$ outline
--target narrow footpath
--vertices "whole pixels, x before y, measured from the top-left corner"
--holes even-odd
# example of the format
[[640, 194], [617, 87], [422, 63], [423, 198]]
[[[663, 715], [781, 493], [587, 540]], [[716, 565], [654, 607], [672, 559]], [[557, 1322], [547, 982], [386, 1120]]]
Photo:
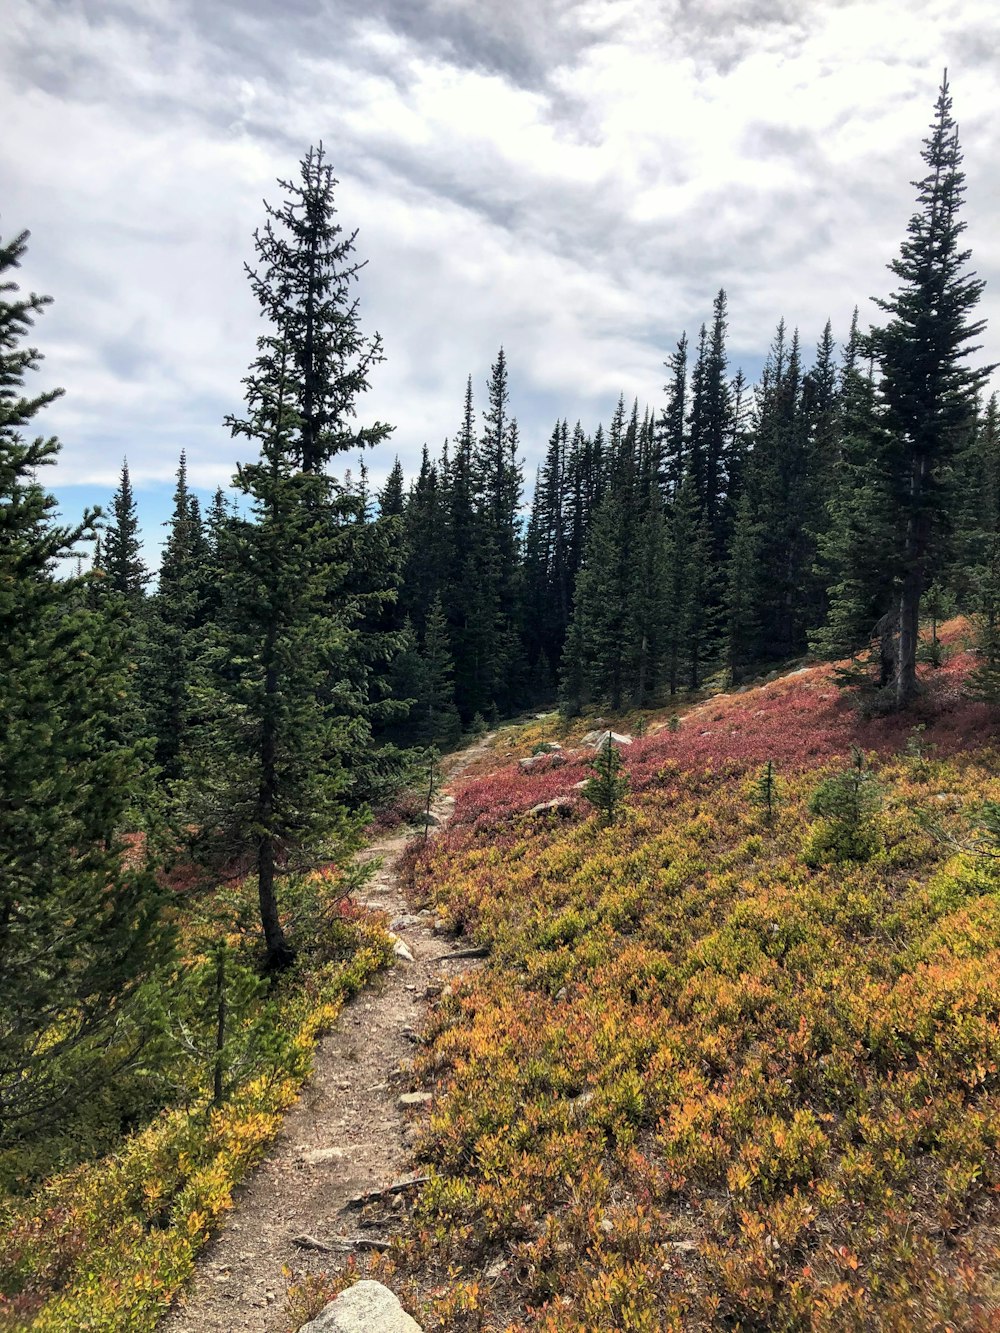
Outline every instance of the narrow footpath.
[[[447, 955], [462, 949], [462, 943], [434, 933], [431, 913], [412, 913], [401, 892], [395, 867], [413, 832], [380, 840], [361, 854], [362, 859], [384, 858], [381, 867], [361, 892], [360, 901], [389, 914], [390, 926], [411, 952], [414, 962], [399, 961], [345, 1007], [338, 1024], [317, 1046], [313, 1071], [263, 1162], [242, 1182], [223, 1228], [199, 1256], [193, 1281], [158, 1326], [161, 1333], [235, 1333], [280, 1333], [286, 1327], [284, 1266], [300, 1273], [335, 1268], [352, 1252], [349, 1238], [357, 1234], [355, 1215], [345, 1207], [353, 1197], [391, 1185], [409, 1172], [414, 1112], [399, 1108], [398, 1099], [406, 1089], [403, 1067], [413, 1058], [415, 1037], [425, 1024], [429, 996], [445, 977], [457, 976], [471, 965], [467, 958], [448, 960]], [[452, 757], [446, 776], [449, 783], [488, 749], [491, 735]], [[447, 823], [454, 801], [444, 794], [431, 807], [440, 825]]]

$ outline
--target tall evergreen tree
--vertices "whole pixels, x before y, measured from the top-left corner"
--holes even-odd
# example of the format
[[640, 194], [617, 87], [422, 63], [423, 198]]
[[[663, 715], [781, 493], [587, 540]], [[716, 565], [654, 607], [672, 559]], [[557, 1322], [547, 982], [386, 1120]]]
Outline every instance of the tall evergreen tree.
[[402, 611], [422, 633], [428, 609], [435, 597], [449, 589], [448, 576], [451, 565], [446, 497], [442, 493], [438, 468], [431, 460], [425, 445], [419, 474], [409, 490], [403, 517], [403, 546], [405, 559], [400, 602]]
[[456, 744], [461, 734], [461, 725], [454, 699], [454, 670], [447, 623], [439, 593], [434, 599], [428, 612], [422, 649], [423, 677], [421, 694], [417, 706], [418, 735], [427, 743], [442, 749], [448, 749]]
[[103, 544], [103, 565], [108, 587], [121, 597], [132, 612], [139, 608], [150, 576], [142, 558], [137, 508], [132, 490], [127, 460], [123, 460], [119, 485], [111, 501], [111, 522], [106, 526]]
[[162, 558], [157, 589], [151, 600], [140, 677], [148, 733], [153, 738], [155, 760], [163, 779], [171, 784], [185, 776], [186, 751], [195, 708], [197, 661], [202, 645], [202, 629], [205, 622], [208, 548], [197, 498], [188, 487], [186, 455], [181, 451], [172, 512]]
[[[21, 345], [47, 297], [18, 297], [15, 282], [0, 285], [0, 793], [0, 1121], [0, 1149], [33, 1130], [41, 1121], [63, 1116], [101, 1080], [137, 1056], [142, 1034], [126, 1020], [131, 998], [165, 946], [157, 925], [158, 899], [148, 867], [126, 862], [120, 834], [137, 775], [135, 756], [125, 747], [104, 744], [108, 718], [116, 712], [123, 686], [121, 621], [88, 605], [87, 577], [59, 578], [55, 571], [83, 539], [93, 538], [97, 513], [89, 512], [75, 529], [53, 523], [56, 502], [36, 479], [37, 470], [52, 464], [60, 447], [54, 438], [26, 438], [23, 431], [59, 391], [26, 397], [23, 378], [40, 360], [36, 349]], [[18, 266], [25, 251], [27, 232], [0, 246], [0, 276]]]
[[[860, 333], [856, 309], [841, 365], [839, 388], [838, 433], [833, 481], [826, 501], [827, 519], [817, 538], [817, 571], [826, 589], [827, 613], [825, 622], [810, 635], [811, 646], [826, 657], [844, 657], [867, 645], [877, 634], [877, 627], [891, 614], [892, 586], [886, 575], [890, 557], [893, 497], [884, 472], [872, 466], [872, 460], [888, 447], [879, 410], [868, 342]], [[888, 683], [888, 666], [880, 662], [881, 685]]]
[[267, 966], [282, 967], [295, 955], [279, 911], [277, 881], [283, 871], [323, 849], [352, 827], [345, 805], [351, 781], [345, 755], [371, 741], [366, 695], [371, 656], [361, 627], [393, 594], [389, 572], [373, 566], [390, 557], [377, 525], [366, 523], [360, 500], [326, 473], [332, 457], [385, 439], [388, 426], [354, 426], [357, 397], [368, 388], [368, 372], [381, 357], [381, 340], [364, 336], [351, 290], [360, 266], [352, 257], [354, 238], [334, 222], [334, 176], [320, 146], [302, 159], [299, 183], [280, 182], [287, 198], [255, 236], [259, 267], [248, 275], [267, 324], [246, 381], [246, 416], [228, 418], [231, 431], [260, 446], [260, 460], [239, 467], [236, 485], [252, 502], [253, 518], [228, 525], [226, 613], [218, 652], [237, 668], [219, 680], [224, 702], [210, 755], [216, 770], [213, 817], [202, 822], [224, 852], [252, 842]]
[[402, 516], [405, 507], [404, 490], [404, 480], [402, 467], [398, 456], [378, 497], [379, 512], [382, 517]]
[[966, 270], [971, 252], [959, 244], [966, 225], [958, 216], [965, 191], [957, 127], [952, 117], [952, 101], [945, 73], [936, 102], [935, 117], [921, 153], [928, 172], [917, 184], [917, 205], [898, 256], [888, 265], [900, 284], [898, 290], [878, 304], [889, 320], [871, 335], [881, 371], [880, 394], [885, 416], [887, 446], [874, 461], [891, 485], [897, 519], [892, 536], [892, 573], [897, 591], [898, 623], [894, 688], [897, 707], [904, 707], [915, 694], [920, 601], [936, 571], [942, 536], [954, 502], [949, 487], [951, 466], [974, 412], [976, 396], [990, 369], [970, 369], [965, 363], [985, 322], [972, 318], [986, 284]]

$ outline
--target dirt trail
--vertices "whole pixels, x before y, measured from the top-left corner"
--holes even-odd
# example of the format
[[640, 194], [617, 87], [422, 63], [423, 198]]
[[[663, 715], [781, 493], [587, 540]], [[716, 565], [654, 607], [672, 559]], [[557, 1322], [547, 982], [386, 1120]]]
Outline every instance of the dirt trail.
[[[284, 1265], [299, 1272], [330, 1269], [343, 1261], [350, 1250], [337, 1246], [337, 1238], [357, 1235], [355, 1215], [344, 1207], [354, 1196], [392, 1184], [410, 1171], [408, 1142], [414, 1112], [398, 1108], [398, 1098], [406, 1089], [400, 1066], [413, 1058], [415, 1035], [426, 1021], [427, 987], [470, 966], [467, 959], [451, 961], [444, 957], [463, 945], [433, 933], [431, 913], [413, 914], [402, 896], [395, 866], [412, 833], [383, 839], [362, 853], [363, 858], [383, 857], [383, 865], [360, 893], [363, 901], [388, 913], [394, 929], [413, 955], [413, 963], [399, 961], [345, 1008], [337, 1027], [323, 1038], [316, 1051], [313, 1072], [264, 1161], [241, 1183], [223, 1229], [200, 1254], [192, 1283], [159, 1325], [160, 1333], [249, 1330], [255, 1333], [277, 1333], [286, 1328]], [[451, 782], [488, 749], [491, 735], [451, 758], [446, 779]], [[331, 1253], [301, 1248], [293, 1239], [304, 1235], [336, 1249]], [[447, 822], [453, 803], [445, 794], [432, 807], [439, 822]]]

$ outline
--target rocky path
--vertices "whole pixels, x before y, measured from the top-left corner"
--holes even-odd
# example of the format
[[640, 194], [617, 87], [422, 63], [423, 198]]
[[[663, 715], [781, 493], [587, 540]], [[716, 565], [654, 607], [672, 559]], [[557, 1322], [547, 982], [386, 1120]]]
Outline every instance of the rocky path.
[[[413, 1111], [398, 1105], [406, 1083], [400, 1068], [413, 1057], [413, 1038], [425, 1022], [428, 989], [469, 967], [468, 959], [446, 959], [462, 945], [433, 933], [431, 913], [412, 914], [401, 893], [395, 866], [411, 834], [391, 837], [372, 845], [362, 856], [383, 858], [383, 864], [363, 890], [364, 901], [386, 912], [414, 960], [400, 961], [345, 1008], [338, 1025], [317, 1047], [313, 1072], [265, 1159], [237, 1190], [231, 1212], [221, 1232], [201, 1253], [191, 1285], [159, 1325], [161, 1333], [250, 1330], [254, 1333], [279, 1333], [286, 1328], [283, 1266], [301, 1272], [334, 1268], [350, 1251], [349, 1238], [357, 1235], [354, 1214], [345, 1207], [354, 1196], [386, 1187], [408, 1174]], [[447, 777], [450, 782], [489, 747], [491, 735], [452, 758]], [[453, 801], [445, 794], [432, 807], [439, 822], [447, 822]], [[306, 1248], [295, 1239], [317, 1241], [325, 1250]]]

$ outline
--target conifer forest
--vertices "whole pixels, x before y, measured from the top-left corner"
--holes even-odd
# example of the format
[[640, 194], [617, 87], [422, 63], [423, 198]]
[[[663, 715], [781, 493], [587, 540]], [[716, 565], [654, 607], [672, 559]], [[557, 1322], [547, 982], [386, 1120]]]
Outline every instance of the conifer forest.
[[317, 1042], [382, 975], [408, 966], [406, 945], [365, 895], [385, 831], [409, 829], [396, 873], [409, 905], [478, 961], [435, 991], [407, 1076], [433, 1100], [413, 1157], [419, 1189], [372, 1223], [385, 1240], [347, 1257], [316, 1240], [323, 1275], [289, 1272], [285, 1328], [296, 1329], [360, 1277], [386, 1283], [426, 1329], [983, 1330], [1000, 1327], [1000, 750], [1000, 409], [981, 347], [983, 284], [965, 240], [963, 154], [946, 75], [923, 139], [914, 113], [913, 186], [872, 325], [794, 329], [776, 311], [761, 374], [748, 378], [730, 353], [727, 291], [707, 292], [703, 321], [663, 349], [663, 378], [649, 404], [622, 396], [603, 422], [562, 417], [527, 451], [511, 390], [514, 344], [455, 386], [454, 413], [408, 475], [367, 398], [388, 351], [366, 327], [364, 218], [341, 218], [334, 155], [317, 143], [267, 194], [246, 272], [261, 330], [229, 417], [233, 480], [203, 506], [181, 453], [159, 568], [152, 568], [128, 463], [102, 509], [64, 519], [46, 480], [63, 446], [45, 430], [55, 390], [32, 394], [49, 300], [19, 285], [32, 220], [5, 210], [0, 249], [0, 1330], [152, 1330], [193, 1279], [203, 1245], [224, 1226], [236, 1183], [265, 1155], [310, 1071]]

